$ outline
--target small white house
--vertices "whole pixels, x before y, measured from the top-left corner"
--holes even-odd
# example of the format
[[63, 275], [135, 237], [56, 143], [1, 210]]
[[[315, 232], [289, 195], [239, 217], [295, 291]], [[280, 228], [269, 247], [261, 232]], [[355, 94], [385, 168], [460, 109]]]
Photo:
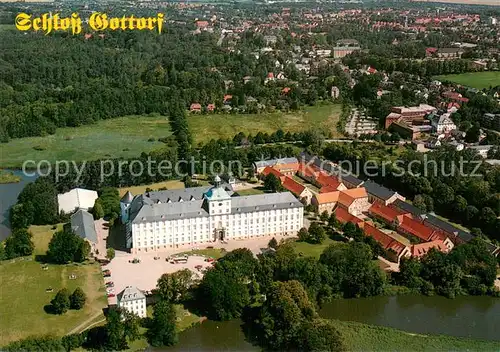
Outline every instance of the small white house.
[[133, 313], [142, 318], [146, 318], [146, 297], [140, 290], [135, 287], [128, 286], [118, 294], [117, 299], [118, 306], [122, 309], [126, 310], [129, 312]]
[[66, 213], [70, 213], [74, 211], [79, 209], [88, 210], [94, 206], [95, 201], [98, 197], [98, 193], [96, 191], [79, 188], [75, 188], [68, 192], [61, 194], [57, 194], [58, 202], [59, 212], [63, 211]]

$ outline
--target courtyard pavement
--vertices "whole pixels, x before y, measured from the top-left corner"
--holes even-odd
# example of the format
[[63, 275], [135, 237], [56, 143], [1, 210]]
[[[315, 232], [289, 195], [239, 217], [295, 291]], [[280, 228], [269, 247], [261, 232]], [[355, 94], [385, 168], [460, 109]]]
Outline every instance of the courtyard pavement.
[[[204, 268], [211, 267], [211, 263], [205, 261], [205, 257], [190, 254], [187, 263], [172, 264], [165, 259], [171, 256], [183, 252], [189, 252], [190, 248], [179, 249], [167, 251], [133, 254], [121, 251], [116, 251], [116, 256], [108, 265], [102, 266], [102, 270], [109, 269], [111, 272], [111, 277], [104, 278], [104, 282], [114, 282], [113, 294], [117, 295], [127, 286], [134, 286], [143, 291], [151, 291], [156, 287], [157, 281], [163, 273], [172, 273], [186, 268], [192, 271], [198, 278], [202, 279], [202, 273], [194, 267], [200, 265]], [[231, 251], [238, 248], [247, 248], [255, 254], [261, 253], [262, 249], [266, 248], [271, 236], [260, 237], [246, 240], [233, 240], [226, 243], [219, 243], [209, 244], [214, 248], [223, 248], [227, 251]], [[117, 304], [116, 296], [108, 298], [108, 304]], [[275, 236], [278, 242], [283, 238], [292, 238], [292, 236]], [[134, 259], [140, 259], [139, 263], [134, 264], [130, 261]], [[202, 246], [201, 245], [196, 249], [203, 249], [207, 248], [207, 243]], [[153, 259], [156, 257], [160, 259]]]

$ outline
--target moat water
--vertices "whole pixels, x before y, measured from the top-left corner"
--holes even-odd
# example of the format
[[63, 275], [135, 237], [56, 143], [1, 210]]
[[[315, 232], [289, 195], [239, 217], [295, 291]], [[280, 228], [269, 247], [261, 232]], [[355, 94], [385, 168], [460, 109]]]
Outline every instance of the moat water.
[[[382, 296], [370, 298], [335, 300], [323, 306], [319, 313], [322, 317], [391, 327], [415, 333], [428, 334], [439, 334], [478, 339], [498, 341], [500, 351], [500, 299], [485, 296], [481, 297], [469, 296], [452, 299], [436, 296], [431, 297], [423, 296], [397, 296], [391, 297]], [[174, 351], [184, 351], [188, 350], [197, 351], [256, 351], [261, 349], [247, 342], [241, 328], [241, 321], [234, 320], [225, 322], [206, 321], [199, 325], [184, 331], [179, 337], [179, 342], [176, 346], [161, 350]]]
[[9, 218], [9, 209], [17, 202], [17, 198], [20, 193], [25, 186], [29, 183], [35, 181], [38, 175], [29, 177], [29, 176], [24, 175], [22, 171], [16, 170], [5, 170], [7, 171], [11, 171], [15, 174], [21, 176], [21, 181], [17, 183], [4, 184], [0, 184], [0, 241], [1, 241], [8, 237], [11, 233], [10, 229]]

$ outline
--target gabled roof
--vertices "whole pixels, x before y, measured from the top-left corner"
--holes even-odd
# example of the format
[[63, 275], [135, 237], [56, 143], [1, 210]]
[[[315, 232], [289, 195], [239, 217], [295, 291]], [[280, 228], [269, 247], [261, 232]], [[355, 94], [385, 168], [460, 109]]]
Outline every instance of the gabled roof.
[[386, 222], [391, 223], [395, 221], [398, 216], [403, 215], [406, 213], [397, 209], [388, 207], [383, 204], [381, 204], [378, 202], [374, 202], [370, 208], [369, 209], [370, 213], [380, 217], [386, 221]]
[[459, 237], [462, 241], [467, 242], [471, 241], [475, 236], [470, 233], [460, 229], [453, 225], [448, 222], [442, 220], [433, 215], [428, 213], [424, 215], [424, 224], [428, 224], [437, 228], [448, 234], [453, 237]]
[[135, 287], [131, 286], [128, 286], [116, 296], [119, 303], [121, 302], [132, 301], [146, 298], [142, 291]]
[[435, 248], [440, 251], [446, 253], [450, 250], [445, 246], [445, 245], [443, 240], [438, 239], [429, 242], [417, 244], [412, 246], [411, 250], [412, 254], [412, 256], [417, 257], [421, 257], [425, 255], [431, 248]]
[[403, 201], [399, 199], [396, 199], [390, 206], [394, 208], [398, 209], [406, 213], [411, 213], [414, 217], [418, 217], [425, 213], [424, 212], [418, 208], [407, 202]]
[[279, 171], [274, 168], [275, 167], [266, 166], [262, 172], [263, 177], [264, 176], [268, 176], [269, 174], [273, 174], [277, 178], [283, 183], [285, 176]]
[[359, 224], [363, 222], [364, 221], [355, 216], [349, 213], [348, 212], [348, 211], [343, 208], [339, 207], [337, 207], [334, 212], [337, 220], [341, 222], [342, 223], [350, 222], [355, 224]]
[[357, 199], [363, 198], [367, 198], [368, 196], [365, 189], [363, 188], [353, 188], [348, 190], [338, 191], [340, 192], [339, 199], [339, 203], [346, 207], [348, 207]]
[[297, 182], [291, 178], [290, 177], [284, 176], [282, 180], [282, 185], [283, 187], [297, 196], [300, 196], [304, 191], [306, 188], [305, 186]]
[[283, 164], [289, 164], [298, 163], [298, 162], [297, 158], [292, 157], [290, 158], [285, 158], [266, 160], [256, 161], [255, 160], [254, 165], [258, 168], [269, 166], [273, 166]]
[[375, 197], [380, 199], [387, 200], [394, 196], [397, 192], [391, 190], [374, 182], [370, 180], [364, 182], [363, 186], [369, 194], [374, 196]]
[[406, 216], [403, 216], [403, 221], [399, 225], [400, 228], [406, 232], [424, 241], [432, 241], [438, 239], [444, 240], [446, 236], [441, 232], [437, 231], [430, 227], [429, 227], [418, 221]]
[[398, 241], [369, 223], [365, 222], [363, 228], [365, 234], [373, 238], [386, 250], [392, 249], [399, 256], [407, 247], [406, 245]]
[[339, 202], [338, 201], [340, 193], [339, 191], [333, 191], [335, 192], [321, 193], [317, 194], [314, 196], [316, 199], [318, 204], [326, 204]]
[[80, 209], [76, 213], [72, 215], [70, 221], [72, 230], [76, 235], [93, 243], [97, 243], [97, 235], [94, 222], [93, 216], [88, 212], [84, 210]]

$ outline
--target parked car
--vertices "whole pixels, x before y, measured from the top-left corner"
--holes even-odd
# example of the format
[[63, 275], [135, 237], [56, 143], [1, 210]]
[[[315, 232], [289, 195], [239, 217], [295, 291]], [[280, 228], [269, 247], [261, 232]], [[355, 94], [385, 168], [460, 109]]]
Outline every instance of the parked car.
[[108, 298], [115, 297], [115, 294], [113, 293], [108, 293], [107, 296]]
[[106, 285], [106, 287], [111, 288], [109, 287], [114, 287], [114, 283], [112, 282], [107, 282]]
[[215, 259], [210, 257], [208, 258], [207, 259], [206, 257], [205, 262], [209, 262], [210, 263], [215, 261]]

